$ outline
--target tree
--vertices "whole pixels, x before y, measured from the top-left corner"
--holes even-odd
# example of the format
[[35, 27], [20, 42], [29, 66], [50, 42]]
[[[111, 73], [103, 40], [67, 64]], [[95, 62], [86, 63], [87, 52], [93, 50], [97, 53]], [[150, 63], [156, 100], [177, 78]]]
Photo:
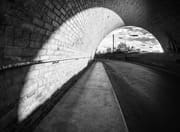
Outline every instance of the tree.
[[111, 52], [111, 48], [107, 48], [106, 50], [108, 54], [109, 53]]
[[127, 51], [128, 49], [127, 45], [125, 43], [121, 42], [122, 43], [118, 44], [117, 49], [117, 51]]

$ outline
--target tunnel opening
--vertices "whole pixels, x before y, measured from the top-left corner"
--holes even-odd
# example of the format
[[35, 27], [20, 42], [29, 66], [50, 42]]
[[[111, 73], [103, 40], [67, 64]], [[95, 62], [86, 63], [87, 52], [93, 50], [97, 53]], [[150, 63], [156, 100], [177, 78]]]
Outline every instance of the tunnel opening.
[[177, 61], [172, 62], [169, 53], [164, 50], [162, 45], [156, 37], [151, 33], [143, 28], [135, 26], [123, 26], [114, 30], [105, 37], [104, 38], [100, 43], [99, 47], [97, 47], [96, 52], [95, 58], [98, 59], [113, 59], [125, 61], [129, 61], [131, 62], [145, 64], [158, 67], [165, 69], [170, 69], [172, 72], [173, 66], [171, 65], [178, 65]]
[[146, 53], [163, 53], [164, 51], [161, 45], [157, 39], [156, 37], [146, 30], [142, 28], [133, 26], [124, 26], [122, 27], [117, 29], [113, 31], [104, 38], [101, 42], [99, 46], [96, 51], [96, 54], [113, 53], [119, 52], [120, 53], [141, 53], [139, 54]]

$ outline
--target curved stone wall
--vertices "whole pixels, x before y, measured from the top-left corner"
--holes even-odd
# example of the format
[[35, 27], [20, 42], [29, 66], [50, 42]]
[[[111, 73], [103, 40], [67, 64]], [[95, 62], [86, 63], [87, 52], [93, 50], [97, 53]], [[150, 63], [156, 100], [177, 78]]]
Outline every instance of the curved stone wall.
[[[179, 53], [180, 46], [178, 42], [180, 41], [179, 32], [179, 2], [168, 0], [164, 1], [150, 0], [0, 0], [0, 66], [23, 63], [23, 67], [12, 69], [5, 69], [1, 68], [0, 81], [1, 82], [0, 87], [0, 124], [3, 124], [2, 128], [8, 128], [7, 124], [10, 124], [18, 119], [21, 120], [31, 113], [35, 108], [46, 100], [54, 91], [58, 89], [57, 86], [61, 86], [63, 83], [59, 76], [65, 80], [69, 80], [68, 79], [86, 66], [90, 58], [92, 59], [97, 46], [103, 37], [111, 31], [119, 26], [128, 25], [142, 27], [154, 34], [159, 41], [166, 52]], [[75, 59], [77, 57], [85, 57], [83, 61]], [[64, 61], [62, 60], [68, 58], [73, 60]], [[66, 71], [62, 68], [67, 66]], [[49, 63], [53, 61], [60, 63]], [[94, 11], [88, 11], [92, 9]]]

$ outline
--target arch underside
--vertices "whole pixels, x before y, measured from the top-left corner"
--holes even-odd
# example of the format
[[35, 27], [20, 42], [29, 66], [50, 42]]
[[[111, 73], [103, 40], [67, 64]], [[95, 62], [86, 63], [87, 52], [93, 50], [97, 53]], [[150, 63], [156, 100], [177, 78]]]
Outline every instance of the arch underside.
[[[25, 76], [22, 80], [21, 78], [15, 80], [10, 73], [2, 76], [0, 79], [3, 84], [1, 91], [5, 93], [15, 92], [10, 88], [11, 83], [4, 81], [5, 80], [16, 83], [17, 87], [17, 94], [14, 98], [10, 98], [4, 94], [2, 98], [6, 101], [2, 101], [0, 109], [3, 109], [10, 104], [14, 106], [18, 105], [17, 111], [19, 120], [23, 120], [34, 110], [40, 105], [44, 103], [47, 99], [67, 81], [73, 76], [86, 67], [89, 60], [93, 58], [96, 49], [103, 38], [113, 30], [122, 26], [127, 25], [141, 27], [152, 33], [159, 41], [165, 52], [178, 53], [179, 51], [179, 29], [179, 24], [177, 21], [179, 17], [178, 13], [177, 3], [170, 1], [171, 0], [161, 2], [153, 0], [146, 1], [142, 0], [78, 0], [74, 1], [64, 0], [45, 0], [39, 0], [35, 1], [31, 0], [23, 0], [8, 1], [2, 0], [0, 4], [2, 8], [0, 12], [2, 37], [2, 42], [0, 49], [0, 54], [1, 56], [0, 61], [2, 65], [8, 63], [10, 64], [19, 61], [51, 61], [59, 59], [84, 58], [84, 59], [64, 61], [57, 64], [43, 64], [32, 66], [14, 73], [14, 76], [21, 73]], [[6, 88], [8, 84], [9, 89]]]
[[[82, 58], [85, 59], [74, 60], [70, 60], [63, 63], [55, 67], [53, 66], [49, 69], [54, 69], [56, 68], [61, 70], [56, 71], [52, 71], [49, 75], [47, 69], [38, 76], [43, 76], [44, 72], [48, 76], [48, 80], [51, 85], [47, 90], [43, 87], [39, 87], [31, 84], [34, 82], [31, 80], [35, 80], [39, 82], [42, 79], [38, 77], [34, 77], [34, 74], [31, 72], [28, 73], [26, 77], [26, 82], [20, 96], [21, 96], [22, 100], [19, 105], [19, 112], [18, 110], [20, 120], [24, 119], [28, 115], [37, 107], [49, 98], [50, 98], [53, 93], [58, 89], [73, 76], [86, 67], [90, 59], [94, 58], [95, 51], [103, 38], [110, 32], [116, 28], [123, 26], [124, 24], [123, 20], [114, 12], [106, 8], [99, 7], [91, 8], [78, 13], [74, 16], [65, 22], [58, 28], [54, 31], [46, 42], [43, 46], [38, 52], [34, 60], [53, 61], [61, 59]], [[29, 98], [26, 98], [31, 92], [38, 89], [38, 92]], [[38, 94], [43, 94], [40, 96], [44, 96], [44, 99], [42, 99], [35, 101]], [[30, 69], [30, 71], [35, 69], [38, 70], [40, 69], [39, 65], [37, 65]], [[28, 108], [27, 105], [31, 103], [31, 104]]]

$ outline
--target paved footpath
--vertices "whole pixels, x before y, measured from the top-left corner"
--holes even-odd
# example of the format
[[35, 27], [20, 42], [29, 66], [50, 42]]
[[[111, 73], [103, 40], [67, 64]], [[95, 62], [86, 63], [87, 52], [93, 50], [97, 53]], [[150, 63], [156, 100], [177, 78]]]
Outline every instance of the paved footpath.
[[87, 71], [69, 91], [65, 95], [56, 105], [48, 115], [43, 119], [39, 125], [35, 130], [35, 132], [128, 132], [121, 109], [118, 103], [111, 84], [103, 66], [103, 63], [97, 62], [87, 70]]

